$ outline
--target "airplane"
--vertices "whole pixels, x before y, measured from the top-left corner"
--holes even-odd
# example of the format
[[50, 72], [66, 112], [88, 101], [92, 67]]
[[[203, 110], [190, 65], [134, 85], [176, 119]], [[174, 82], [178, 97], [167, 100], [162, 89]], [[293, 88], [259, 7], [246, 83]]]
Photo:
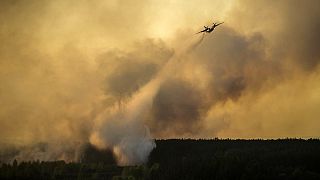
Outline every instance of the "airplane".
[[222, 23], [213, 23], [212, 27], [210, 27], [204, 26], [205, 29], [196, 33], [196, 34], [201, 33], [210, 33], [218, 26], [224, 23], [225, 22], [220, 22]]

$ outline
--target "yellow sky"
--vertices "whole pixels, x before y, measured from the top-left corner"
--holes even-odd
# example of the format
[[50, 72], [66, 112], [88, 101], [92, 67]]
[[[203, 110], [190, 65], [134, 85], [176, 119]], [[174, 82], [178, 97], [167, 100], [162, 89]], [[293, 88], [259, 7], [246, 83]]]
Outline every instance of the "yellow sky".
[[[320, 59], [319, 46], [319, 1], [313, 0], [305, 2], [294, 0], [273, 1], [233, 0], [219, 1], [205, 0], [195, 1], [173, 0], [160, 1], [152, 0], [137, 1], [107, 0], [89, 1], [85, 0], [29, 1], [0, 1], [0, 106], [0, 143], [29, 144], [40, 142], [71, 144], [75, 142], [83, 143], [89, 141], [102, 115], [131, 102], [135, 94], [149, 94], [141, 90], [165, 67], [167, 62], [174, 61], [169, 74], [156, 88], [149, 107], [141, 114], [141, 122], [150, 128], [151, 136], [158, 138], [190, 137], [259, 138], [296, 137], [319, 137], [320, 77], [319, 63]], [[215, 22], [226, 22], [201, 40], [201, 35], [193, 35], [205, 26]]]

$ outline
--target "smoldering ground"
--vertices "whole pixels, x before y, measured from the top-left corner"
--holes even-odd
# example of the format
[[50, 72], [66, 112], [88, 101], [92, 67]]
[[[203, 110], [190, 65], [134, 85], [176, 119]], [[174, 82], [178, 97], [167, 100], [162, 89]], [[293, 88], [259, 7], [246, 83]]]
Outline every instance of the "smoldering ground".
[[[319, 60], [319, 20], [318, 1], [251, 1], [230, 2], [223, 13], [225, 23], [208, 35], [188, 53], [181, 53], [181, 47], [189, 47], [188, 40], [199, 36], [192, 36], [205, 22], [199, 19], [210, 19], [212, 15], [196, 11], [189, 12], [198, 2], [182, 5], [181, 3], [165, 5], [150, 1], [142, 1], [133, 5], [118, 1], [98, 1], [92, 4], [85, 1], [75, 3], [61, 1], [49, 2], [1, 1], [0, 46], [0, 90], [1, 152], [10, 151], [11, 146], [31, 148], [20, 148], [21, 152], [12, 156], [24, 160], [36, 159], [45, 160], [77, 160], [82, 151], [82, 145], [90, 142], [100, 148], [110, 148], [117, 156], [120, 164], [145, 162], [148, 153], [154, 146], [150, 138], [205, 137], [268, 138], [277, 137], [319, 137], [319, 131], [320, 79]], [[179, 20], [167, 18], [169, 11], [156, 10], [158, 6], [174, 11], [179, 6]], [[176, 59], [165, 74], [165, 78], [157, 78], [164, 67], [171, 59]], [[205, 2], [207, 8], [215, 8], [207, 12], [216, 12], [215, 6], [207, 5], [214, 2]], [[174, 34], [170, 37], [157, 37], [156, 34]], [[180, 22], [180, 19], [188, 19], [188, 23]]]

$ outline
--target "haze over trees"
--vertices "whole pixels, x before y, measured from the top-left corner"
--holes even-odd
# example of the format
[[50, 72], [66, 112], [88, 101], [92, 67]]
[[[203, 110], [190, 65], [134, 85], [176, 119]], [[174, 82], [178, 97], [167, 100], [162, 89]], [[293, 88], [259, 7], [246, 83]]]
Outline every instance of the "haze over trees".
[[45, 162], [36, 161], [30, 162], [17, 162], [16, 160], [9, 164], [5, 163], [1, 163], [0, 174], [0, 179], [108, 179], [119, 180], [128, 179], [132, 180], [145, 179], [155, 180], [182, 179], [186, 180], [213, 179], [225, 180], [272, 179], [320, 179], [320, 140], [316, 139], [310, 139], [306, 140], [300, 139], [258, 140], [241, 140], [219, 139], [206, 140], [202, 139], [197, 140], [189, 139], [172, 139], [168, 140], [156, 140], [157, 147], [152, 151], [148, 161], [146, 164], [135, 166], [117, 166], [110, 152], [102, 152], [92, 147], [88, 147], [80, 162], [74, 162], [67, 163], [63, 161]]

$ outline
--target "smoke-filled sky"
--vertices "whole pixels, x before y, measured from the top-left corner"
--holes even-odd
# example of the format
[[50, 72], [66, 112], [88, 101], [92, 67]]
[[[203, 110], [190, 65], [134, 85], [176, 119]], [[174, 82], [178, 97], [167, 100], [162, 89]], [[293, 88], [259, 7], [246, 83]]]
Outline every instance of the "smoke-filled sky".
[[[21, 159], [35, 158], [34, 151], [27, 149], [35, 144], [46, 143], [48, 152], [36, 154], [36, 158], [47, 160], [58, 159], [75, 160], [83, 143], [91, 143], [99, 148], [112, 148], [121, 164], [126, 164], [126, 158], [118, 154], [124, 153], [138, 162], [145, 160], [139, 153], [148, 153], [154, 146], [153, 142], [149, 142], [147, 138], [210, 138], [214, 137], [229, 138], [251, 138], [320, 137], [320, 9], [320, 0], [243, 0], [239, 1], [233, 0], [220, 1], [206, 0], [197, 1], [171, 0], [160, 1], [152, 0], [133, 1], [115, 0], [58, 0], [54, 1], [20, 0], [1, 0], [0, 5], [0, 151], [3, 152], [11, 146], [22, 147], [26, 150], [18, 155]], [[225, 22], [211, 33], [204, 36], [194, 34], [202, 29], [203, 25], [211, 25], [214, 21]], [[138, 148], [135, 152], [128, 152], [125, 148]], [[139, 149], [142, 142], [146, 149]], [[140, 141], [132, 145], [128, 141]]]

